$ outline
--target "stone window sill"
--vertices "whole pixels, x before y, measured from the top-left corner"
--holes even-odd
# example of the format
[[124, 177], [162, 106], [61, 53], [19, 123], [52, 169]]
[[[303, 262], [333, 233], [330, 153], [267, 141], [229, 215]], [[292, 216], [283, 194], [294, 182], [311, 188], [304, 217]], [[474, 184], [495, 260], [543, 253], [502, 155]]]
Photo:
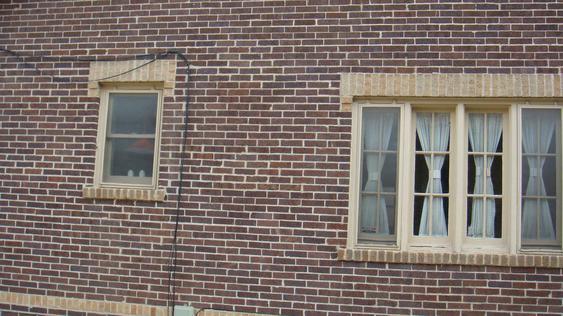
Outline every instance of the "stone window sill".
[[151, 189], [129, 188], [120, 188], [102, 187], [98, 187], [85, 186], [83, 189], [83, 198], [106, 199], [127, 200], [150, 201], [154, 201], [161, 202], [165, 200], [166, 195], [166, 191], [163, 189]]
[[347, 261], [372, 262], [393, 263], [420, 264], [440, 264], [463, 265], [484, 265], [493, 266], [526, 267], [563, 268], [563, 255], [558, 253], [548, 254], [491, 254], [455, 253], [431, 252], [414, 252], [359, 248], [355, 249], [345, 248], [340, 248], [337, 252], [338, 260]]

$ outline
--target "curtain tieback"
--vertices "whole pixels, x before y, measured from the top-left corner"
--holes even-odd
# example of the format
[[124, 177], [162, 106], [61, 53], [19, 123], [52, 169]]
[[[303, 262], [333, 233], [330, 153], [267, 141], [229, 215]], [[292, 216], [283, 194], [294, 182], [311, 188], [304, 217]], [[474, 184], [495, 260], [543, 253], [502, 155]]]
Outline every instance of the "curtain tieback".
[[[481, 176], [483, 173], [483, 169], [481, 168], [476, 168], [476, 172], [475, 170], [476, 176]], [[486, 168], [485, 171], [485, 176], [487, 177], [491, 177], [491, 170], [490, 168]]]
[[536, 168], [530, 168], [530, 177], [537, 177], [538, 175], [538, 169]]
[[432, 174], [432, 178], [435, 179], [441, 179], [441, 170], [433, 170]]
[[373, 181], [377, 181], [379, 178], [379, 172], [370, 172], [369, 175], [369, 180]]

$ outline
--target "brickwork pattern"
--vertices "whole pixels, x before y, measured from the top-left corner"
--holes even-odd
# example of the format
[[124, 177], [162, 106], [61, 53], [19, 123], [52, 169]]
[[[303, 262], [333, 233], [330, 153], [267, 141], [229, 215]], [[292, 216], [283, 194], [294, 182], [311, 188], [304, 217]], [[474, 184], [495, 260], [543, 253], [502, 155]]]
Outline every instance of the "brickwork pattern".
[[492, 1], [244, 0], [141, 1], [133, 0], [69, 1], [9, 1], [0, 3], [0, 46], [24, 54], [26, 62], [0, 52], [0, 291], [160, 306], [166, 303], [168, 251], [172, 233], [180, 150], [185, 81], [183, 62], [177, 62], [175, 93], [164, 97], [159, 187], [166, 188], [166, 201], [96, 200], [82, 197], [83, 186], [92, 185], [99, 99], [88, 95], [89, 60], [112, 60], [122, 56], [176, 49], [187, 54], [193, 65], [186, 183], [182, 201], [179, 256], [178, 291], [180, 303], [245, 312], [302, 316], [397, 314], [455, 315], [563, 313], [562, 269], [351, 262], [337, 260], [337, 249], [346, 245], [351, 113], [340, 111], [340, 73], [372, 73], [561, 74], [563, 58], [561, 29], [563, 10], [561, 1]]

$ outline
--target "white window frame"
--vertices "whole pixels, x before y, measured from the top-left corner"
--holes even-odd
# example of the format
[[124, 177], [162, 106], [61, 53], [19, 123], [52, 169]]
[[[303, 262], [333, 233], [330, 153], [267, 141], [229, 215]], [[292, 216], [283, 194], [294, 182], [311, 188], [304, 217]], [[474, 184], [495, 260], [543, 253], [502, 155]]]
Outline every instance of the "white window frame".
[[[561, 104], [556, 102], [536, 102], [532, 104], [521, 104], [514, 100], [478, 100], [456, 99], [442, 100], [435, 98], [426, 100], [376, 99], [357, 100], [352, 107], [352, 126], [350, 180], [350, 206], [347, 244], [347, 248], [368, 248], [420, 252], [514, 254], [522, 253], [557, 254], [563, 253], [563, 243], [557, 248], [523, 248], [521, 241], [521, 186], [522, 178], [521, 161], [522, 157], [521, 140], [522, 108], [540, 109], [544, 108], [559, 109], [563, 120], [563, 110]], [[396, 222], [396, 240], [395, 244], [372, 242], [359, 243], [358, 238], [358, 230], [362, 152], [361, 148], [362, 122], [362, 110], [366, 107], [396, 107], [400, 108], [399, 121]], [[449, 232], [447, 238], [421, 237], [413, 235], [414, 169], [415, 115], [415, 111], [451, 111], [450, 148], [450, 173]], [[502, 113], [503, 118], [502, 205], [502, 237], [497, 239], [467, 237], [467, 230], [468, 124], [468, 113]], [[559, 230], [563, 228], [563, 218], [558, 220]], [[563, 136], [559, 135], [559, 146], [563, 147]], [[559, 164], [563, 169], [563, 164], [560, 160]], [[561, 230], [559, 237], [563, 234]]]
[[[358, 245], [358, 237], [359, 205], [361, 189], [360, 184], [361, 173], [360, 175], [362, 156], [362, 142], [361, 138], [363, 126], [361, 113], [364, 106], [358, 106], [353, 108], [352, 125], [356, 129], [352, 134], [352, 148], [356, 149], [351, 151], [351, 160], [356, 167], [351, 169], [351, 179], [359, 179], [350, 182], [350, 207], [356, 211], [349, 214], [349, 222], [354, 224], [349, 225], [350, 230], [348, 236], [348, 243], [353, 245], [354, 247]], [[405, 108], [400, 104], [394, 104], [382, 103], [374, 106], [385, 108], [399, 108], [398, 142], [397, 155], [398, 174], [402, 175], [404, 171], [400, 166], [403, 164], [403, 153], [404, 148], [403, 144], [404, 134]], [[402, 222], [401, 218], [402, 214], [398, 211], [402, 208], [403, 199], [400, 198], [399, 188], [401, 184], [399, 180], [403, 177], [399, 176], [397, 182], [396, 216], [395, 233], [398, 240], [402, 234], [403, 226], [398, 224]], [[385, 242], [377, 244], [381, 248], [398, 249], [398, 243], [394, 244], [392, 243]], [[354, 236], [351, 240], [350, 236]]]
[[[421, 236], [416, 236], [413, 234], [414, 228], [414, 218], [413, 213], [415, 193], [414, 188], [416, 137], [416, 117], [417, 113], [450, 113], [450, 145], [449, 156], [450, 166], [453, 161], [457, 151], [452, 150], [456, 144], [456, 139], [451, 136], [456, 134], [455, 113], [455, 109], [450, 106], [418, 106], [411, 103], [405, 103], [405, 106], [409, 107], [408, 126], [408, 131], [410, 135], [406, 141], [404, 151], [407, 155], [405, 163], [405, 168], [410, 171], [405, 178], [401, 178], [405, 181], [405, 186], [401, 186], [405, 192], [401, 193], [408, 195], [405, 199], [410, 203], [406, 205], [406, 209], [400, 210], [404, 213], [406, 226], [408, 227], [407, 234], [404, 239], [407, 244], [403, 245], [411, 250], [417, 250], [430, 248], [433, 250], [442, 250], [447, 251], [451, 250], [453, 242], [452, 240], [453, 236], [449, 229], [456, 221], [456, 215], [449, 211], [448, 223], [448, 235], [445, 237]], [[449, 166], [449, 187], [448, 200], [449, 210], [455, 208], [456, 197], [455, 192], [452, 192], [452, 187], [451, 183], [455, 176], [454, 170]], [[410, 208], [411, 212], [404, 212]]]
[[[160, 153], [160, 141], [163, 105], [163, 94], [161, 89], [152, 89], [142, 85], [133, 87], [118, 85], [119, 86], [102, 87], [100, 102], [97, 143], [94, 182], [95, 187], [120, 188], [156, 189], [158, 184]], [[152, 180], [150, 184], [134, 183], [124, 183], [115, 181], [103, 181], [105, 151], [107, 150], [106, 145], [106, 140], [109, 115], [109, 97], [111, 93], [120, 94], [157, 94], [157, 111], [155, 131]], [[117, 181], [119, 177], [113, 177]]]

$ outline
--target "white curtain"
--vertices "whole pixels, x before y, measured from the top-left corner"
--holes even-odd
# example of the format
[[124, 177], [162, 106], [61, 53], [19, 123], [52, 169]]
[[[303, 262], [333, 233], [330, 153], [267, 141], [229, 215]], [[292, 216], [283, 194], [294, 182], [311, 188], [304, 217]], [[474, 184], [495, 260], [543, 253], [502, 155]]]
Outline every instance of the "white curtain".
[[[446, 151], [448, 147], [450, 130], [449, 117], [449, 113], [438, 113], [434, 115], [434, 125], [432, 125], [432, 113], [420, 113], [417, 117], [416, 126], [417, 132], [421, 145], [423, 151]], [[423, 204], [419, 233], [419, 235], [447, 236], [447, 229], [444, 206], [442, 197], [433, 197], [432, 203], [430, 203], [430, 197], [425, 197]], [[434, 155], [434, 159], [429, 155], [425, 155], [425, 159], [429, 172], [428, 182], [427, 186], [426, 193], [442, 193], [441, 174], [441, 170], [445, 159], [445, 155]], [[429, 210], [430, 204], [432, 205], [432, 211]], [[432, 228], [430, 232], [430, 224]]]
[[[527, 160], [529, 168], [529, 174], [525, 194], [527, 196], [545, 196], [546, 192], [542, 170], [545, 162], [545, 158], [540, 156], [533, 156], [533, 154], [544, 154], [548, 153], [551, 142], [554, 135], [555, 127], [558, 116], [549, 111], [527, 111], [522, 121], [522, 132], [523, 150], [525, 154], [532, 154], [532, 156], [528, 156]], [[525, 239], [540, 239], [551, 240], [555, 239], [555, 232], [553, 226], [553, 220], [550, 213], [549, 202], [545, 199], [528, 199], [524, 198], [522, 212], [522, 237]]]
[[[396, 114], [388, 111], [380, 110], [369, 113], [364, 121], [364, 149], [378, 152], [365, 153], [364, 161], [367, 171], [367, 180], [363, 189], [364, 192], [382, 192], [381, 173], [386, 157], [386, 153], [382, 152], [388, 150], [394, 123], [396, 119]], [[389, 234], [389, 224], [387, 210], [387, 206], [384, 197], [380, 195], [364, 195], [362, 201], [362, 207], [361, 226], [363, 231], [372, 232], [376, 232], [379, 234]]]
[[[485, 127], [485, 115], [481, 114], [469, 114], [469, 140], [474, 152], [496, 152], [502, 132], [502, 116], [499, 114], [488, 114]], [[480, 197], [475, 197], [472, 202], [471, 224], [468, 229], [468, 235], [472, 237], [483, 237], [483, 216], [484, 208], [486, 208], [486, 220], [485, 237], [490, 238], [494, 238], [494, 220], [496, 213], [495, 200], [487, 198], [486, 202]], [[475, 170], [475, 181], [473, 194], [482, 194], [493, 195], [494, 193], [491, 175], [491, 167], [495, 156], [487, 156], [487, 163], [484, 167], [484, 157], [480, 155], [474, 156]], [[484, 143], [485, 137], [485, 128], [487, 132], [486, 147]], [[486, 187], [486, 192], [483, 188]]]

